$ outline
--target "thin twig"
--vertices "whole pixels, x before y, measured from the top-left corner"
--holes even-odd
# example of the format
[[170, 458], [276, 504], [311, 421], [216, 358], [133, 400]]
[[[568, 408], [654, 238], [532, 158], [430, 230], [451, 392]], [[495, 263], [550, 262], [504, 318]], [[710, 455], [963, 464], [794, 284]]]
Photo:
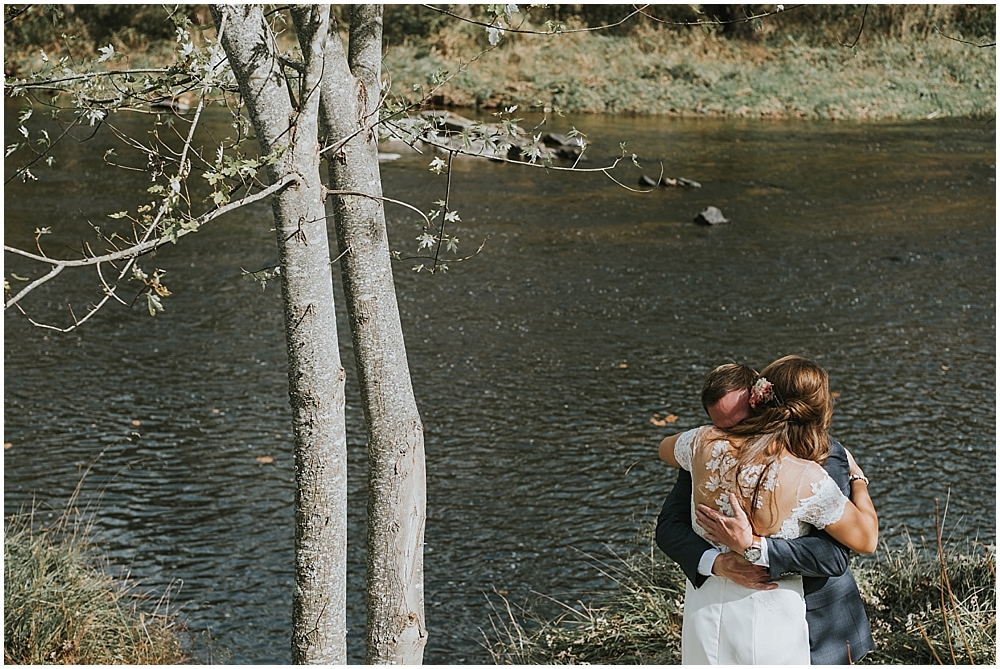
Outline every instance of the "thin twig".
[[741, 19], [726, 20], [716, 19], [708, 21], [686, 21], [680, 22], [663, 20], [649, 14], [644, 11], [645, 7], [639, 12], [645, 17], [656, 22], [666, 25], [692, 27], [703, 26], [726, 25], [751, 22], [751, 21], [791, 11], [806, 6], [802, 4], [782, 8], [783, 9], [770, 12], [764, 12], [760, 14], [750, 14]]
[[938, 655], [925, 630], [922, 624], [919, 620], [915, 620], [923, 636], [935, 659], [939, 665], [943, 665], [943, 661], [941, 659]]
[[453, 169], [452, 168], [454, 152], [449, 152], [447, 170], [446, 194], [442, 214], [442, 220], [438, 234], [437, 246], [435, 250], [434, 260], [432, 264], [431, 273], [437, 268], [440, 251], [444, 236], [444, 230], [447, 220], [451, 189]]
[[996, 47], [996, 42], [984, 44], [979, 44], [965, 40], [949, 36], [943, 33], [939, 28], [935, 26], [934, 30], [936, 34], [937, 34], [950, 40], [969, 45], [974, 46], [978, 48]]
[[[537, 30], [508, 28], [503, 28], [504, 32], [527, 34], [545, 35], [566, 34], [584, 32], [592, 32], [616, 27], [621, 25], [636, 15], [643, 14], [643, 10], [649, 7], [649, 5], [645, 5], [636, 9], [621, 20], [611, 24], [585, 28], [541, 31]], [[422, 6], [433, 11], [458, 19], [464, 22], [489, 28], [496, 27], [493, 23], [487, 23], [460, 16], [450, 11], [426, 4]]]
[[36, 156], [34, 160], [23, 166], [3, 182], [5, 185], [14, 179], [26, 172], [33, 165], [43, 158], [46, 154], [68, 134], [71, 129], [83, 119], [83, 114], [79, 114], [76, 118], [53, 143], [51, 141], [44, 151]]
[[383, 196], [374, 195], [358, 191], [346, 190], [325, 190], [324, 192], [329, 195], [351, 195], [369, 198], [375, 200], [388, 202], [410, 209], [422, 217], [428, 225], [432, 224], [427, 215], [416, 207], [408, 203]]
[[[143, 241], [135, 245], [112, 253], [79, 260], [59, 260], [42, 256], [5, 245], [3, 250], [40, 262], [51, 264], [56, 267], [49, 274], [30, 285], [31, 289], [52, 278], [66, 267], [87, 266], [129, 258], [133, 259], [150, 252], [174, 240], [164, 237]], [[233, 210], [267, 197], [297, 181], [296, 175], [288, 175], [279, 182], [259, 192], [206, 213], [194, 221], [197, 227], [193, 229], [184, 229], [177, 231], [176, 238], [180, 238], [189, 234], [214, 219]], [[29, 291], [25, 289], [14, 298], [6, 302], [5, 308], [15, 305]]]
[[938, 500], [935, 497], [935, 534], [939, 558], [941, 565], [941, 582], [939, 585], [939, 589], [941, 597], [941, 607], [946, 637], [953, 664], [958, 664], [952, 642], [950, 631], [950, 626], [945, 598], [945, 591], [946, 571], [945, 560], [942, 546], [941, 531]]
[[853, 43], [849, 46], [845, 44], [838, 39], [838, 43], [842, 46], [853, 49], [857, 45], [860, 38], [862, 34], [864, 27], [869, 5], [866, 4], [864, 10], [863, 15], [861, 20], [861, 24], [857, 35]]
[[[959, 631], [969, 658], [970, 666], [975, 664], [964, 628], [956, 601], [951, 587], [946, 565], [942, 544], [942, 540], [941, 536], [942, 530], [937, 521], [938, 515], [938, 502], [935, 498], [935, 513], [938, 550], [942, 568], [942, 579], [948, 593]], [[947, 506], [946, 504], [945, 516], [947, 512]]]

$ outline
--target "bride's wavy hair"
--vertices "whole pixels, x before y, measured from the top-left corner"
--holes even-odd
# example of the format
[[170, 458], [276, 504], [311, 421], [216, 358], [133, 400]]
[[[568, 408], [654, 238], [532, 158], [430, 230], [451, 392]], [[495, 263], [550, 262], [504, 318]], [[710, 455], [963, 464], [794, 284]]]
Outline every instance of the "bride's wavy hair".
[[[833, 405], [827, 372], [818, 364], [801, 356], [789, 355], [775, 361], [761, 371], [760, 376], [771, 383], [777, 399], [759, 403], [745, 420], [729, 429], [728, 433], [745, 438], [737, 458], [736, 481], [743, 483], [747, 479], [745, 487], [750, 503], [747, 515], [753, 518], [752, 510], [757, 508], [761, 485], [767, 478], [766, 473], [784, 450], [799, 458], [824, 464], [829, 454], [828, 430], [832, 421]], [[749, 468], [760, 466], [760, 474], [750, 475]]]

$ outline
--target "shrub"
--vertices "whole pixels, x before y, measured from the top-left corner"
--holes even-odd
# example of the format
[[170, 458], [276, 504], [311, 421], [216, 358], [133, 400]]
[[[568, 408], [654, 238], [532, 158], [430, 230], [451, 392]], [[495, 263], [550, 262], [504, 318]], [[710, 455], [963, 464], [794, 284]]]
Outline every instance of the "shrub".
[[118, 581], [105, 574], [94, 555], [85, 530], [74, 524], [68, 531], [65, 519], [49, 530], [33, 529], [30, 515], [20, 513], [7, 520], [4, 541], [4, 662], [16, 664], [177, 664], [185, 661], [174, 617], [164, 613], [165, 601], [156, 602], [152, 612], [139, 608], [147, 599], [126, 581]]
[[[494, 605], [490, 631], [484, 633], [486, 647], [498, 664], [680, 664], [681, 632], [685, 578], [679, 567], [653, 547], [599, 569], [617, 583], [612, 593], [597, 597], [592, 603], [570, 606], [541, 595], [523, 608], [515, 608], [501, 596], [501, 606]], [[883, 550], [875, 559], [852, 567], [869, 616], [876, 648], [860, 661], [864, 664], [925, 664], [948, 663], [996, 665], [996, 600], [995, 549], [979, 546], [964, 553], [953, 550], [937, 554], [911, 546], [898, 550]], [[554, 602], [563, 612], [551, 618], [540, 610]], [[949, 625], [942, 612], [942, 592]]]

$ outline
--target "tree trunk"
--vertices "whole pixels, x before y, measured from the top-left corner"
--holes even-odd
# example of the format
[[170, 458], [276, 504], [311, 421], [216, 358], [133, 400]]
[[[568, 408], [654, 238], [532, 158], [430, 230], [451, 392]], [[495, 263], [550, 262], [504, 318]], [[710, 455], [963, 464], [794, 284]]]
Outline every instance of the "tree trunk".
[[296, 10], [302, 14], [305, 70], [301, 77], [296, 108], [277, 60], [274, 37], [258, 5], [212, 5], [211, 12], [247, 108], [264, 156], [280, 155], [266, 170], [272, 183], [292, 173], [298, 182], [273, 197], [272, 202], [278, 243], [288, 363], [289, 392], [295, 440], [295, 587], [293, 595], [292, 660], [296, 663], [346, 664], [346, 452], [344, 371], [340, 361], [323, 190], [319, 172], [318, 121], [319, 96], [315, 94], [323, 69], [330, 9], [328, 5]]
[[[425, 513], [425, 474], [423, 430], [413, 394], [395, 291], [382, 201], [360, 195], [334, 195], [333, 206], [347, 307], [350, 320], [368, 436], [369, 466], [366, 662], [371, 663], [420, 664], [426, 637], [423, 600], [423, 548]], [[367, 130], [377, 121], [379, 110], [382, 27], [382, 5], [352, 5], [349, 50], [346, 55], [335, 24], [331, 21], [322, 91], [321, 117], [325, 136], [336, 145], [328, 154], [330, 190], [362, 192], [375, 198], [382, 196], [375, 130]]]

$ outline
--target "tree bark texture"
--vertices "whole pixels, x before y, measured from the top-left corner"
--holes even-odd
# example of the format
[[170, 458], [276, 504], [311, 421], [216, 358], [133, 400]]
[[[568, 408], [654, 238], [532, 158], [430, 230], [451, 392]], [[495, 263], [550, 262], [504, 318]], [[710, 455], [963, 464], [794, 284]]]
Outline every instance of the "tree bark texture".
[[292, 96], [277, 57], [277, 46], [259, 5], [213, 5], [210, 10], [248, 110], [263, 156], [280, 156], [266, 170], [272, 183], [292, 173], [298, 182], [273, 197], [272, 202], [278, 244], [288, 363], [289, 392], [295, 440], [295, 585], [293, 595], [292, 659], [294, 663], [346, 664], [346, 568], [347, 508], [344, 374], [339, 351], [323, 186], [320, 178], [318, 134], [319, 81], [323, 75], [330, 9], [328, 5], [295, 9], [302, 31], [304, 70], [298, 78], [298, 93]]
[[[423, 428], [415, 402], [397, 304], [382, 200], [356, 195], [333, 195], [332, 205], [341, 258], [341, 266], [367, 428], [369, 460], [367, 563], [367, 621], [366, 662], [375, 664], [420, 664], [427, 635], [424, 616], [423, 553], [426, 496]], [[379, 115], [382, 24], [382, 5], [352, 5], [347, 54], [333, 20], [327, 44], [327, 72], [322, 81], [321, 118], [325, 137], [335, 147], [327, 153], [330, 189], [359, 192], [381, 198], [382, 192], [374, 127]]]

